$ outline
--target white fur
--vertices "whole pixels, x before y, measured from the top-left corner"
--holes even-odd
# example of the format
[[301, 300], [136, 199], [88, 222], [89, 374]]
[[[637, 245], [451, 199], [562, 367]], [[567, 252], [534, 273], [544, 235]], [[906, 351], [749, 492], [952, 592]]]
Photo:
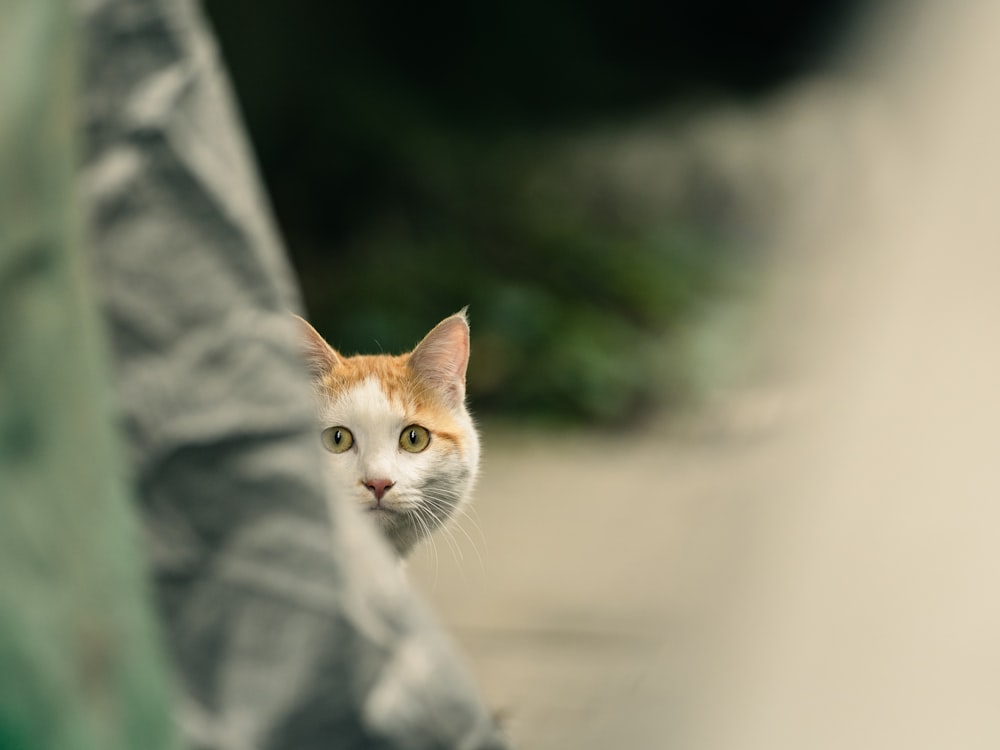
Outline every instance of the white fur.
[[461, 453], [444, 440], [436, 441], [432, 432], [429, 447], [418, 454], [402, 450], [399, 441], [402, 429], [420, 420], [405, 412], [404, 405], [388, 398], [376, 377], [370, 377], [336, 399], [321, 395], [319, 414], [322, 428], [337, 426], [346, 427], [354, 435], [354, 445], [347, 452], [326, 455], [326, 470], [337, 494], [367, 510], [373, 510], [376, 506], [374, 494], [364, 485], [366, 481], [388, 479], [394, 483], [381, 500], [382, 509], [370, 513], [401, 556], [406, 554], [418, 540], [449, 518], [468, 497], [478, 469], [479, 444], [471, 419], [462, 405], [454, 415], [467, 432]]

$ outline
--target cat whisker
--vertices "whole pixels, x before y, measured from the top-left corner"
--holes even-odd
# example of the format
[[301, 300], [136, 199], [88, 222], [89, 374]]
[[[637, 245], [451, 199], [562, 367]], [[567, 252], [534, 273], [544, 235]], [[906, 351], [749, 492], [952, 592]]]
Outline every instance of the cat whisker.
[[464, 561], [464, 555], [462, 551], [462, 546], [455, 535], [451, 523], [448, 522], [448, 518], [438, 522], [439, 526], [453, 551], [453, 555], [455, 556], [456, 562], [460, 562]]
[[481, 571], [485, 573], [485, 564], [482, 556], [475, 541], [465, 528], [461, 524], [460, 519], [456, 518], [453, 525], [462, 533], [469, 542], [476, 556], [480, 566]]
[[457, 562], [464, 562], [464, 553], [460, 541], [455, 534], [453, 526], [450, 523], [442, 527], [447, 538], [450, 538], [457, 554]]
[[[474, 516], [475, 509], [467, 506], [460, 506], [455, 517], [455, 524], [459, 528], [469, 541], [475, 552], [483, 570], [485, 572], [484, 554], [488, 558], [489, 552], [487, 538], [480, 525]], [[483, 550], [483, 554], [480, 554], [479, 545], [462, 523], [467, 520], [471, 524], [482, 543]]]
[[[460, 515], [470, 520], [485, 541], [485, 537], [480, 526], [469, 513], [467, 508], [461, 505], [456, 507], [454, 503], [443, 500], [433, 493], [425, 492], [424, 497], [428, 505], [445, 510], [452, 518], [452, 523], [441, 523], [445, 533], [455, 539], [451, 526], [456, 527], [465, 537], [473, 549], [479, 561], [481, 569], [485, 572], [485, 564], [476, 542], [469, 533], [462, 525]], [[456, 544], [460, 548], [455, 538]]]
[[461, 550], [451, 534], [441, 520], [436, 518], [430, 514], [427, 508], [418, 506], [413, 510], [422, 518], [428, 537], [432, 538], [431, 533], [431, 524], [427, 522], [429, 518], [435, 527], [444, 530], [444, 538], [457, 562], [462, 560]]
[[[489, 552], [487, 538], [480, 525], [473, 514], [475, 513], [475, 507], [462, 506], [457, 509], [460, 516], [456, 515], [456, 523], [460, 526], [463, 519], [470, 522], [479, 536], [484, 548], [484, 553], [488, 558]], [[475, 549], [478, 546], [470, 539]], [[463, 530], [468, 537], [468, 532]]]
[[439, 571], [439, 556], [436, 543], [427, 524], [421, 516], [419, 512], [411, 512], [407, 514], [410, 518], [412, 524], [416, 530], [417, 536], [427, 539], [430, 545], [434, 560], [434, 584], [436, 587]]
[[443, 524], [441, 527], [447, 538], [451, 539], [455, 549], [457, 552], [457, 562], [461, 562], [464, 561], [464, 555], [462, 551], [462, 546], [456, 536], [455, 536], [452, 524]]

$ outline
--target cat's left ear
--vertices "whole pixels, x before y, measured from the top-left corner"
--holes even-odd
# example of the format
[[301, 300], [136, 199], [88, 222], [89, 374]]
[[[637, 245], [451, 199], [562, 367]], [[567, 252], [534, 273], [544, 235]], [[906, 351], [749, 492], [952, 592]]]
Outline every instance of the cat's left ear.
[[321, 376], [330, 371], [340, 363], [340, 359], [337, 353], [309, 323], [299, 316], [293, 314], [299, 330], [300, 348], [304, 359], [311, 373], [315, 377]]
[[464, 401], [465, 395], [466, 372], [469, 358], [469, 330], [465, 307], [461, 311], [445, 319], [431, 330], [410, 354], [408, 366], [419, 375], [437, 386], [445, 394], [452, 406], [459, 406]]

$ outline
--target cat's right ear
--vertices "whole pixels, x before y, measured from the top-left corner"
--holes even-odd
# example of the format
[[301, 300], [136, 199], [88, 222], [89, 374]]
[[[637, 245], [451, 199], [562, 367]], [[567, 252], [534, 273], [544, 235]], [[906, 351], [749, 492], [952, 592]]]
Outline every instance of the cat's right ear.
[[293, 314], [299, 329], [299, 336], [302, 355], [313, 377], [324, 375], [340, 364], [340, 359], [337, 353], [309, 323], [299, 316]]

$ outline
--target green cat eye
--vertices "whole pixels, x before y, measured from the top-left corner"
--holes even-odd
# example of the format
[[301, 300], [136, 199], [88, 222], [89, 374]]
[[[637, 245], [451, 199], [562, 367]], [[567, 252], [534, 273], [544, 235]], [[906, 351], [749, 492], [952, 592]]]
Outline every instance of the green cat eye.
[[354, 439], [352, 433], [345, 427], [339, 426], [335, 426], [326, 429], [322, 432], [321, 436], [324, 447], [329, 451], [335, 453], [342, 453], [350, 449], [354, 443]]
[[400, 436], [400, 444], [401, 448], [409, 452], [416, 453], [423, 451], [429, 445], [430, 439], [430, 432], [425, 428], [418, 425], [410, 425], [403, 430]]

